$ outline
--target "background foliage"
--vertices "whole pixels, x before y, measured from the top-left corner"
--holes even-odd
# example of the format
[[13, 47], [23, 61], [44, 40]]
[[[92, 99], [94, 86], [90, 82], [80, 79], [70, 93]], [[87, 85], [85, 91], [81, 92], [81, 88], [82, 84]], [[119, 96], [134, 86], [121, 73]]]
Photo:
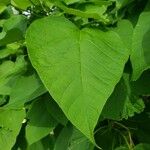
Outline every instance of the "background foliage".
[[95, 150], [99, 149], [108, 150], [150, 150], [150, 105], [149, 101], [150, 89], [150, 18], [150, 0], [1, 0], [0, 3], [0, 150]]

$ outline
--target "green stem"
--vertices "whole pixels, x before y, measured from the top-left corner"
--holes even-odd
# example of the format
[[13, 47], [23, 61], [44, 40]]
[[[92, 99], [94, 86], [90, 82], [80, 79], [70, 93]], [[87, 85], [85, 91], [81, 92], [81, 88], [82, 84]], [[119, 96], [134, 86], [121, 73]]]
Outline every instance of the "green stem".
[[127, 127], [122, 124], [118, 122], [114, 122], [114, 123], [123, 128], [127, 131], [129, 138], [130, 144], [133, 148], [134, 144], [132, 140], [131, 132], [130, 131]]
[[116, 131], [122, 136], [125, 141], [125, 142], [127, 145], [129, 149], [129, 150], [133, 150], [132, 146], [130, 145], [127, 139], [120, 131], [121, 130], [115, 129], [114, 130]]
[[104, 23], [108, 23], [110, 21], [107, 19], [105, 19], [99, 15], [94, 13], [88, 13], [75, 9], [66, 7], [63, 3], [57, 1], [53, 3], [55, 4], [54, 5], [59, 8], [61, 9], [66, 13], [70, 14], [84, 18], [92, 18], [98, 20], [99, 20]]

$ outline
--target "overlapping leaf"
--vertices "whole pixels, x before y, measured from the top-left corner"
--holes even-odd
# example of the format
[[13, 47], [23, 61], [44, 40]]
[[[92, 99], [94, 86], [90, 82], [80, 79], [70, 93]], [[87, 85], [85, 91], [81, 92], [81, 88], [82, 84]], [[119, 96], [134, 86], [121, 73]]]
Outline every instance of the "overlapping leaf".
[[131, 61], [133, 69], [133, 80], [135, 80], [139, 78], [143, 71], [149, 68], [150, 68], [150, 47], [149, 43], [150, 37], [150, 25], [149, 27], [150, 21], [150, 12], [143, 12], [140, 16], [137, 24], [134, 30], [133, 37], [132, 50]]

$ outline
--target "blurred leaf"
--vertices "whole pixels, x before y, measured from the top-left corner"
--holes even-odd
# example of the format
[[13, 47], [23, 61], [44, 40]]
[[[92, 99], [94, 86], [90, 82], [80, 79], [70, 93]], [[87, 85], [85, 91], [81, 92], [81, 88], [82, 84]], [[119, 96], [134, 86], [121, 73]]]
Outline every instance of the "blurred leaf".
[[4, 22], [3, 26], [3, 30], [0, 34], [0, 46], [1, 46], [11, 43], [21, 40], [25, 39], [24, 38], [24, 36], [27, 26], [27, 21], [26, 17], [25, 17], [21, 15], [15, 15], [13, 16]]
[[140, 16], [137, 24], [134, 30], [133, 37], [132, 49], [133, 49], [131, 56], [131, 60], [133, 71], [132, 79], [135, 80], [136, 80], [140, 77], [143, 72], [149, 68], [150, 68], [150, 47], [149, 43], [150, 37], [150, 25], [149, 27], [150, 21], [150, 12], [143, 12]]
[[22, 108], [24, 105], [24, 103], [32, 100], [46, 92], [46, 90], [42, 83], [39, 79], [37, 75], [34, 72], [32, 75], [26, 76], [21, 76], [16, 82], [12, 88], [10, 95], [10, 98], [9, 103], [6, 107], [10, 109], [11, 108]]
[[25, 114], [24, 110], [4, 110], [0, 109], [0, 149], [9, 150], [12, 148], [16, 141], [16, 138], [19, 133], [20, 130], [22, 125], [22, 122], [24, 118]]
[[30, 145], [41, 139], [52, 132], [55, 127], [56, 127], [57, 123], [57, 122], [48, 112], [46, 108], [45, 101], [47, 101], [48, 100], [43, 97], [43, 98], [39, 98], [39, 100], [35, 101], [32, 105], [32, 106], [27, 115], [27, 117], [29, 120], [28, 124], [26, 128], [26, 134], [27, 140], [29, 144]]
[[135, 150], [150, 150], [150, 144], [147, 144], [141, 143], [137, 145], [136, 146], [134, 149]]
[[67, 126], [63, 128], [58, 137], [55, 143], [55, 145], [54, 150], [94, 150], [94, 145], [91, 143], [90, 142], [81, 132], [69, 124]]
[[26, 10], [26, 9], [33, 4], [31, 2], [33, 1], [27, 0], [11, 0], [11, 3], [15, 6], [22, 9]]
[[123, 77], [117, 85], [114, 91], [110, 97], [109, 98], [105, 105], [103, 110], [102, 115], [104, 118], [117, 120], [128, 119], [128, 117], [130, 117], [134, 116], [135, 113], [140, 113], [144, 110], [145, 106], [143, 100], [133, 93], [132, 89], [131, 88], [129, 77], [129, 74], [124, 74]]
[[150, 95], [150, 70], [148, 70], [144, 72], [143, 73], [139, 79], [135, 81], [131, 82], [131, 87], [133, 92], [138, 95], [142, 95], [146, 96]]
[[69, 145], [69, 141], [72, 135], [73, 129], [73, 128], [69, 123], [69, 125], [63, 128], [58, 137], [55, 143], [55, 145], [54, 150], [67, 150]]
[[18, 56], [16, 62], [10, 61], [11, 60], [5, 61], [0, 65], [0, 86], [3, 85], [8, 82], [8, 80], [13, 76], [21, 74], [19, 73], [24, 73], [26, 70], [26, 66], [27, 64], [24, 58], [24, 56]]
[[133, 31], [133, 27], [130, 21], [128, 20], [124, 20], [126, 19], [119, 21], [116, 28], [113, 29], [114, 31], [118, 33], [125, 45], [130, 51], [131, 53], [132, 49], [132, 41]]
[[0, 0], [0, 5], [6, 5], [10, 3], [10, 0]]
[[66, 125], [68, 121], [68, 120], [61, 109], [58, 105], [52, 98], [52, 96], [51, 98], [48, 94], [47, 99], [49, 100], [45, 101], [45, 102], [47, 110], [53, 117], [54, 118], [60, 123], [63, 125]]
[[2, 5], [0, 1], [0, 14], [7, 8], [6, 5], [3, 4]]
[[28, 150], [53, 150], [54, 144], [55, 140], [54, 142], [54, 137], [52, 136], [47, 136], [45, 137], [39, 141], [38, 141], [35, 143], [31, 145], [26, 149]]
[[20, 46], [20, 44], [16, 43], [11, 43], [13, 44], [8, 44], [5, 48], [1, 49], [0, 50], [0, 59], [2, 59], [9, 56], [10, 55], [15, 54], [18, 50]]

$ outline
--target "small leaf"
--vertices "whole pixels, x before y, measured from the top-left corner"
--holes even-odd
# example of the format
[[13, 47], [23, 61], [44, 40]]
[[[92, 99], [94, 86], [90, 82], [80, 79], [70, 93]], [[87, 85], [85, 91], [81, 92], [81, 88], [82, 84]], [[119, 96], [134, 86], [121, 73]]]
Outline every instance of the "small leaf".
[[63, 128], [58, 137], [55, 143], [54, 150], [67, 150], [69, 145], [69, 141], [72, 135], [73, 129], [74, 128], [70, 125], [66, 126], [65, 128]]
[[12, 0], [11, 3], [15, 6], [17, 7], [25, 10], [26, 9], [33, 4], [31, 2], [30, 0]]
[[22, 125], [22, 122], [24, 118], [25, 114], [24, 110], [4, 110], [0, 109], [0, 149], [10, 150], [13, 146], [15, 144], [17, 135], [18, 135]]
[[9, 103], [6, 107], [10, 109], [11, 108], [23, 108], [25, 102], [27, 102], [34, 99], [35, 98], [41, 95], [46, 92], [46, 90], [42, 83], [41, 82], [36, 74], [35, 73], [29, 76], [21, 76], [16, 82], [13, 86], [10, 94], [10, 98]]
[[25, 29], [26, 31], [27, 25], [27, 21], [26, 17], [25, 17], [21, 15], [15, 15], [13, 16], [4, 22], [3, 26], [3, 30], [0, 34], [0, 46], [4, 46], [4, 45], [8, 44], [24, 39]]
[[135, 150], [149, 150], [150, 148], [150, 144], [141, 143], [137, 145], [136, 145], [134, 149]]
[[62, 129], [57, 139], [56, 140], [54, 150], [94, 150], [94, 146], [81, 132], [74, 127], [69, 124], [67, 126]]
[[138, 93], [134, 93], [133, 89], [130, 82], [129, 75], [130, 74], [125, 73], [123, 76], [123, 77], [117, 85], [114, 91], [110, 97], [109, 98], [104, 107], [102, 115], [104, 118], [116, 120], [128, 119], [128, 117], [130, 117], [134, 116], [135, 113], [140, 113], [144, 110], [145, 106], [143, 100], [137, 95], [136, 94]]
[[48, 113], [46, 109], [46, 105], [43, 103], [48, 100], [41, 98], [33, 103], [32, 106], [27, 115], [27, 117], [29, 120], [28, 124], [26, 128], [26, 134], [27, 140], [29, 144], [30, 145], [36, 142], [44, 137], [50, 133], [55, 127], [57, 125], [57, 121]]

